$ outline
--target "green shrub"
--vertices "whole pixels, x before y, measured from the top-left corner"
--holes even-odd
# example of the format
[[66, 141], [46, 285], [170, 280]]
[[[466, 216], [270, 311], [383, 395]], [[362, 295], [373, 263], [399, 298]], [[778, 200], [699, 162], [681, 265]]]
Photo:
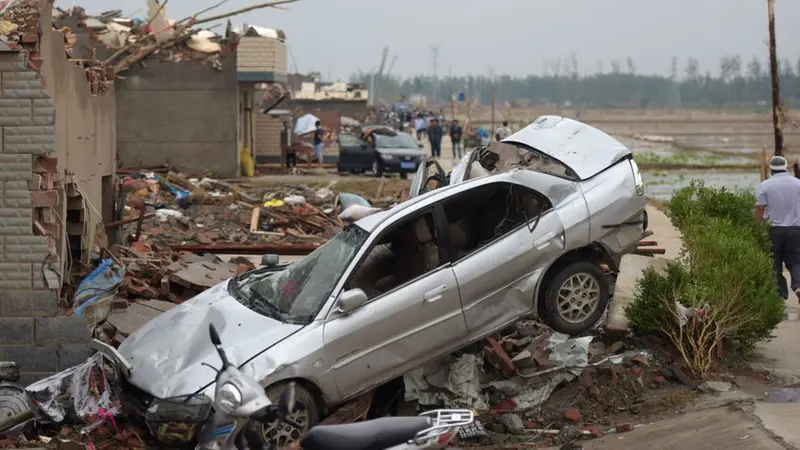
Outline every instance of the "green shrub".
[[723, 187], [718, 189], [706, 187], [702, 180], [692, 180], [688, 186], [677, 191], [669, 202], [668, 215], [676, 228], [685, 234], [686, 228], [694, 224], [700, 223], [707, 219], [715, 218], [728, 220], [735, 226], [741, 228], [743, 233], [748, 235], [755, 239], [759, 246], [766, 251], [772, 251], [768, 235], [768, 226], [767, 222], [757, 223], [754, 219], [755, 213], [754, 209], [755, 199], [753, 192], [744, 190], [740, 191], [730, 191]]
[[[634, 300], [625, 310], [634, 331], [661, 334], [671, 339], [696, 375], [705, 376], [711, 368], [715, 348], [724, 340], [731, 342], [735, 349], [745, 354], [751, 352], [759, 341], [767, 339], [783, 318], [784, 304], [777, 292], [766, 226], [754, 221], [754, 199], [752, 194], [705, 187], [701, 182], [693, 181], [689, 186], [677, 192], [670, 203], [670, 218], [683, 235], [685, 253], [682, 260], [668, 264], [662, 275], [650, 267], [638, 281], [638, 293]], [[687, 308], [698, 308], [701, 315], [690, 319], [688, 324], [681, 326], [679, 321], [680, 311], [678, 304]]]

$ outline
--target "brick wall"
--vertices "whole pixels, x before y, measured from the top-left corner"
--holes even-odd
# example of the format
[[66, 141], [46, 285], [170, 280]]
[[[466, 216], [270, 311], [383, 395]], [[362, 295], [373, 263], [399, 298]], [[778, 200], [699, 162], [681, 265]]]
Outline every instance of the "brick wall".
[[246, 36], [241, 38], [237, 47], [237, 68], [239, 72], [266, 72], [281, 73], [285, 74], [287, 71], [287, 53], [286, 44], [276, 39], [264, 37], [254, 37]]
[[57, 243], [61, 237], [62, 224], [55, 209], [64, 202], [64, 189], [57, 170], [55, 123], [55, 109], [38, 72], [29, 69], [27, 54], [18, 52], [0, 52], [0, 133], [2, 140], [0, 151], [0, 359], [19, 362], [23, 385], [71, 366], [88, 356], [88, 330], [84, 318], [58, 315], [59, 264]]

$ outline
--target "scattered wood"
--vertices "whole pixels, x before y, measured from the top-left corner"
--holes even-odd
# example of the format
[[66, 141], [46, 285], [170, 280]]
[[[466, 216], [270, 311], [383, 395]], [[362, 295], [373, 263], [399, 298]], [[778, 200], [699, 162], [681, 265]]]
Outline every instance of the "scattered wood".
[[255, 207], [252, 211], [250, 226], [250, 232], [254, 232], [258, 231], [261, 209], [260, 207]]

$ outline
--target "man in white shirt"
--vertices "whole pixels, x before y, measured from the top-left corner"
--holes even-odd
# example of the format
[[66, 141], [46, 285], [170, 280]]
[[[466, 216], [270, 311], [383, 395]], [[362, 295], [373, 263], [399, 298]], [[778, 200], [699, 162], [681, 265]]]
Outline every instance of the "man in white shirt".
[[498, 127], [496, 131], [495, 136], [496, 140], [499, 142], [506, 138], [512, 134], [510, 129], [508, 126], [508, 121], [503, 121], [502, 126]]

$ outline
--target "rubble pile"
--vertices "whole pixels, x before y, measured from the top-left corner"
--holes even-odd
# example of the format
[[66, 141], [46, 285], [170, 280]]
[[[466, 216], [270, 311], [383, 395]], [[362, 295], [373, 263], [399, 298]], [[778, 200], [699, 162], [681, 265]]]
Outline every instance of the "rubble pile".
[[526, 320], [518, 323], [501, 336], [487, 338], [477, 351], [457, 354], [416, 369], [404, 376], [405, 400], [418, 403], [425, 409], [440, 405], [457, 408], [475, 408], [480, 414], [476, 423], [477, 429], [462, 433], [464, 443], [513, 443], [559, 445], [582, 439], [629, 431], [645, 417], [674, 407], [675, 396], [684, 398], [681, 403], [691, 398], [694, 386], [682, 384], [683, 371], [674, 365], [675, 355], [659, 340], [635, 341], [617, 340], [609, 345], [591, 336], [572, 338], [553, 332], [538, 321]]

